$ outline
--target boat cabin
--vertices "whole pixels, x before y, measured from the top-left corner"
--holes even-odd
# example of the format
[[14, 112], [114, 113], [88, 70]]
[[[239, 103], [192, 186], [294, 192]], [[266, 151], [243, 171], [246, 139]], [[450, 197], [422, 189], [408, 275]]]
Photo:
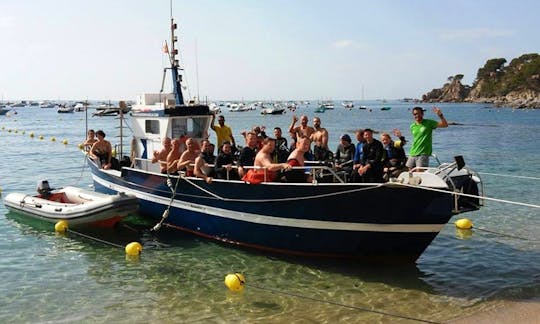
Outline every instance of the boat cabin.
[[199, 104], [177, 105], [175, 102], [174, 94], [144, 94], [137, 97], [136, 103], [133, 107], [132, 112], [132, 125], [133, 135], [132, 150], [135, 150], [135, 166], [146, 171], [159, 172], [159, 164], [152, 164], [151, 161], [153, 152], [162, 149], [162, 142], [163, 138], [168, 137], [172, 139], [184, 136], [195, 139], [199, 143], [204, 139], [208, 138], [209, 134], [208, 130], [210, 126], [212, 115], [208, 106]]

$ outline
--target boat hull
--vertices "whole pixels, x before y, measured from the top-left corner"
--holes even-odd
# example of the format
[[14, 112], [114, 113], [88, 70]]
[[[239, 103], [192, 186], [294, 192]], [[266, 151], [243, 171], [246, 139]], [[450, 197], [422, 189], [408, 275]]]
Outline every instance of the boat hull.
[[418, 258], [452, 216], [452, 200], [450, 194], [385, 184], [293, 184], [267, 183], [253, 185], [238, 181], [226, 181], [214, 180], [211, 185], [197, 178], [170, 178], [171, 186], [167, 186], [167, 176], [124, 167], [121, 177], [99, 169], [90, 161], [96, 191], [108, 193], [124, 191], [139, 198], [141, 214], [159, 221], [170, 204], [169, 213], [163, 224], [172, 228], [231, 244], [275, 252], [297, 255], [345, 258], [361, 258], [414, 261]]

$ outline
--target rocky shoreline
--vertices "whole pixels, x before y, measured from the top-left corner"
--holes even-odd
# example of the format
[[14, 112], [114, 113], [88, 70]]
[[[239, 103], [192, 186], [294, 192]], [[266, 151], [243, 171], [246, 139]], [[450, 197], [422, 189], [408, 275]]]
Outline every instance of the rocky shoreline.
[[512, 60], [508, 66], [505, 66], [506, 60], [501, 58], [488, 60], [484, 66], [478, 70], [477, 77], [472, 87], [461, 83], [464, 75], [460, 74], [454, 76], [448, 77], [448, 83], [444, 84], [442, 88], [434, 89], [422, 96], [422, 102], [463, 102], [486, 103], [493, 104], [499, 107], [506, 107], [522, 109], [540, 109], [540, 55], [536, 54], [525, 54], [520, 57]]

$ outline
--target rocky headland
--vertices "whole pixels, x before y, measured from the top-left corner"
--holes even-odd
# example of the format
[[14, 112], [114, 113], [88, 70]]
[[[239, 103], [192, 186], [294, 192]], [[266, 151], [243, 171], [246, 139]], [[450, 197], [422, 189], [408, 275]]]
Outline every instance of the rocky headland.
[[444, 84], [442, 88], [432, 90], [422, 96], [422, 102], [461, 102], [492, 103], [498, 106], [504, 107], [521, 108], [536, 108], [540, 109], [540, 55], [535, 53], [533, 54], [526, 54], [514, 59], [507, 65], [505, 65], [507, 61], [503, 58], [497, 58], [488, 60], [483, 67], [478, 70], [476, 78], [472, 86], [461, 84], [464, 74], [458, 74], [448, 78], [448, 82]]

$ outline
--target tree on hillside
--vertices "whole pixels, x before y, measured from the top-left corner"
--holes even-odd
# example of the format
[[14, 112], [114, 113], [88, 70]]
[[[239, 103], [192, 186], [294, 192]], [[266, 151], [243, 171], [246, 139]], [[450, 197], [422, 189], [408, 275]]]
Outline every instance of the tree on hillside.
[[508, 61], [504, 58], [494, 58], [496, 59], [491, 59], [487, 61], [484, 67], [480, 68], [477, 73], [477, 81], [488, 78], [492, 77], [494, 75], [498, 75], [504, 71], [504, 64]]

